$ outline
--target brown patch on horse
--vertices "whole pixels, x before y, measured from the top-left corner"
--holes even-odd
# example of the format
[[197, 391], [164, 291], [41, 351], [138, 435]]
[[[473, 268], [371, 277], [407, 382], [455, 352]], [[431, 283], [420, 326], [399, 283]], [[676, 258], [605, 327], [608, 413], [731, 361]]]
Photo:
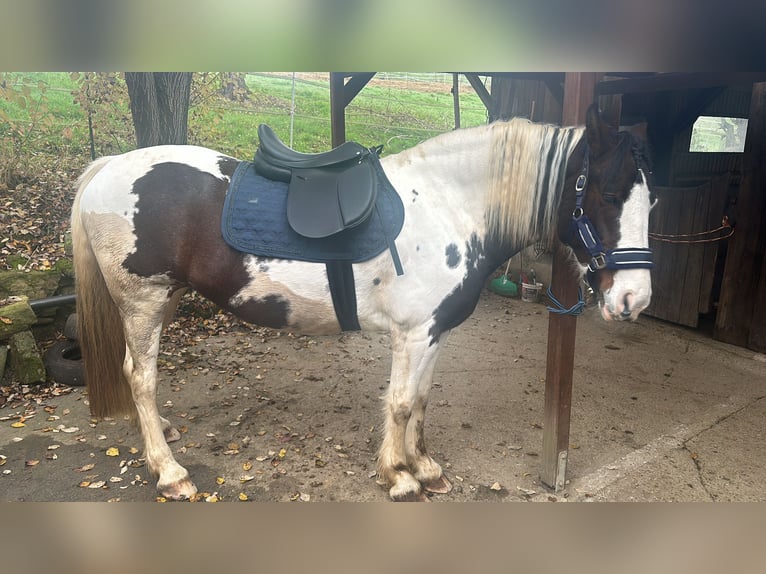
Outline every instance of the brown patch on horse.
[[[190, 286], [222, 307], [231, 310], [230, 300], [251, 280], [246, 267], [245, 256], [225, 243], [221, 235], [220, 222], [228, 181], [183, 163], [167, 162], [155, 165], [149, 172], [134, 183], [132, 192], [138, 196], [133, 222], [137, 248], [124, 260], [123, 265], [129, 272], [144, 277], [165, 273], [181, 286]], [[267, 297], [261, 300], [249, 301], [236, 311], [247, 320], [275, 328], [286, 327], [290, 304], [287, 300], [277, 297]], [[226, 176], [231, 177], [237, 162], [220, 161], [219, 165]]]

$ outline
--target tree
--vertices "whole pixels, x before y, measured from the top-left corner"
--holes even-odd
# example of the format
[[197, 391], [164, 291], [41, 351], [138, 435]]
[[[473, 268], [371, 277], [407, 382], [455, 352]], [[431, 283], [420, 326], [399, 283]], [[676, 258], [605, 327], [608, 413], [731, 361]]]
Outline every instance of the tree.
[[187, 144], [187, 130], [192, 72], [175, 72], [171, 73], [124, 73], [130, 100], [130, 106], [138, 148], [164, 144]]

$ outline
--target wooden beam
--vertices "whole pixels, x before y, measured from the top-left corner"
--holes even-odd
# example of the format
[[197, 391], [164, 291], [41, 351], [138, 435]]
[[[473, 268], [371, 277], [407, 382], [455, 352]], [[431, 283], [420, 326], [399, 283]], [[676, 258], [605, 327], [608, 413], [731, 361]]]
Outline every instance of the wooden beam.
[[346, 141], [345, 124], [345, 96], [344, 94], [345, 80], [344, 74], [339, 72], [330, 72], [330, 101], [331, 123], [331, 137], [332, 147], [337, 147]]
[[489, 112], [490, 122], [495, 115], [495, 105], [492, 97], [477, 74], [471, 73], [464, 73], [465, 76], [482, 101]]
[[[542, 482], [557, 491], [564, 488], [568, 458], [570, 418], [576, 330], [576, 316], [550, 313], [549, 322], [545, 390]], [[584, 125], [587, 108], [594, 100], [596, 83], [601, 75], [594, 73], [565, 73], [562, 125]], [[551, 291], [566, 308], [574, 305], [578, 299], [578, 282], [563, 246], [557, 239], [552, 268]]]
[[[345, 109], [375, 74], [375, 72], [361, 73], [355, 73], [351, 74], [342, 72], [330, 72], [330, 101], [331, 123], [331, 141], [334, 148], [346, 142], [345, 115]], [[351, 78], [346, 83], [346, 77]]]
[[766, 72], [728, 72], [722, 73], [710, 72], [702, 73], [666, 73], [656, 74], [651, 76], [600, 81], [596, 88], [596, 93], [599, 95], [680, 90], [735, 85], [747, 85], [761, 81], [766, 81]]
[[375, 72], [370, 72], [366, 73], [356, 73], [352, 74], [349, 80], [345, 83], [344, 90], [344, 107], [348, 106], [358, 94], [368, 83], [375, 75]]
[[455, 129], [459, 129], [461, 127], [460, 110], [459, 90], [460, 88], [459, 77], [459, 73], [453, 73], [453, 88], [452, 86], [453, 99], [454, 121]]

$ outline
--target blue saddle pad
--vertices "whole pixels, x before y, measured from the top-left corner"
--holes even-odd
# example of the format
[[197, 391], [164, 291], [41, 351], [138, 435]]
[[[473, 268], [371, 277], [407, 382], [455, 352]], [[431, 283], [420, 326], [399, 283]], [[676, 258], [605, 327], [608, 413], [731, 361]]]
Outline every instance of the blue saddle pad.
[[251, 162], [242, 161], [235, 170], [224, 202], [222, 218], [222, 232], [224, 240], [236, 250], [265, 257], [324, 263], [331, 261], [344, 261], [356, 263], [368, 260], [383, 252], [401, 231], [404, 219], [403, 202], [376, 161], [376, 173], [378, 189], [374, 210], [369, 218], [355, 227], [347, 229], [326, 238], [312, 239], [299, 235], [289, 225], [286, 214], [288, 183], [269, 180], [256, 173]]

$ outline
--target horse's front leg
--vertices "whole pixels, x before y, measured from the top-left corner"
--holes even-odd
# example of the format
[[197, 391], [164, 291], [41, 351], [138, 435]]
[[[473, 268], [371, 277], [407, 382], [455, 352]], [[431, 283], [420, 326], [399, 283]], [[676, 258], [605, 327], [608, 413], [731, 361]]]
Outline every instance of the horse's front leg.
[[157, 358], [162, 325], [161, 320], [153, 321], [145, 317], [134, 315], [123, 319], [127, 345], [123, 371], [130, 385], [137, 412], [140, 429], [144, 440], [146, 461], [149, 471], [158, 479], [157, 488], [164, 497], [176, 500], [190, 498], [198, 491], [190, 478], [188, 471], [175, 461], [167, 442], [175, 440], [180, 436], [167, 420], [160, 416], [156, 402], [157, 380]]
[[[443, 494], [451, 491], [452, 486], [443, 473], [442, 467], [427, 453], [424, 434], [425, 416], [438, 350], [430, 360], [419, 381], [416, 398], [407, 428], [405, 440], [405, 448], [408, 465], [415, 477], [427, 492]], [[449, 333], [445, 332], [441, 335], [438, 346], [443, 345]]]
[[[378, 483], [389, 487], [389, 496], [396, 501], [410, 501], [427, 500], [422, 490], [420, 478], [427, 476], [430, 483], [431, 477], [412, 455], [413, 449], [407, 447], [408, 427], [412, 422], [413, 412], [422, 412], [419, 403], [418, 390], [423, 377], [430, 380], [438, 350], [439, 344], [430, 345], [430, 337], [425, 328], [408, 332], [395, 327], [391, 332], [392, 348], [392, 368], [389, 388], [385, 400], [384, 413], [385, 417], [384, 434], [378, 457]], [[437, 468], [440, 476], [441, 468]]]

